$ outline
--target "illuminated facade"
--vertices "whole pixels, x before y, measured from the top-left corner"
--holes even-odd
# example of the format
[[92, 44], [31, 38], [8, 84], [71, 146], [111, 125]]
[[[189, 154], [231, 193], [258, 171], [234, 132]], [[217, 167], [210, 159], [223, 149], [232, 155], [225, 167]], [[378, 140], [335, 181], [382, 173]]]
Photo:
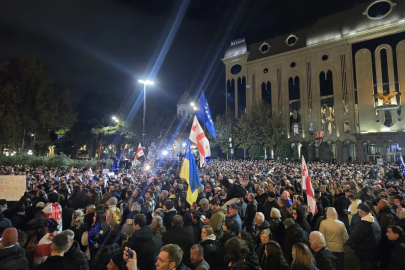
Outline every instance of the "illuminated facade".
[[[355, 6], [348, 10], [321, 18], [311, 27], [252, 44], [246, 44], [244, 39], [233, 41], [222, 59], [226, 69], [226, 82], [227, 106], [235, 107], [235, 114], [248, 113], [255, 104], [261, 101], [271, 104], [272, 109], [287, 125], [286, 133], [295, 151], [295, 158], [299, 158], [302, 145], [307, 148], [309, 159], [346, 161], [350, 158], [362, 162], [380, 158], [392, 160], [402, 153], [402, 147], [405, 147], [405, 120], [402, 113], [401, 93], [405, 93], [405, 0], [377, 0]], [[323, 140], [319, 147], [315, 147], [315, 137], [319, 132], [323, 132]]]

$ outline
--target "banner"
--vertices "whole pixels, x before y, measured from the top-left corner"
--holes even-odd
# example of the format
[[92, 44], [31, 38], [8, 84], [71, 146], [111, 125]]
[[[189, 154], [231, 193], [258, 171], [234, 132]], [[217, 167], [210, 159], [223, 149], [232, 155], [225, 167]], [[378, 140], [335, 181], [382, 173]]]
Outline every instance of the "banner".
[[26, 176], [24, 175], [0, 175], [0, 198], [9, 201], [19, 201], [24, 194], [26, 190]]
[[108, 174], [109, 173], [109, 169], [103, 169], [103, 174]]

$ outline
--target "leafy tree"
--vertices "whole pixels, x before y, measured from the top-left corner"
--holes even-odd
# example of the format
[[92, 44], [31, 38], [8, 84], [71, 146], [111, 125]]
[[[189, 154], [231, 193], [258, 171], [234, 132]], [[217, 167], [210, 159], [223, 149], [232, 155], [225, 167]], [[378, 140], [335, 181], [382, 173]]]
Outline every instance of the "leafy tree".
[[0, 143], [5, 146], [19, 152], [25, 151], [29, 141], [43, 147], [51, 143], [50, 133], [69, 129], [76, 121], [76, 114], [73, 107], [69, 90], [58, 91], [53, 88], [52, 81], [46, 69], [38, 59], [32, 58], [19, 58], [8, 61], [4, 60], [0, 61], [0, 97]]
[[292, 148], [290, 143], [286, 142], [283, 142], [283, 143], [277, 146], [275, 152], [275, 156], [283, 159], [287, 158], [292, 159], [294, 156], [294, 152], [293, 148]]
[[259, 159], [263, 157], [264, 155], [264, 151], [263, 147], [255, 145], [249, 148], [249, 154], [250, 158], [255, 159]]
[[220, 147], [222, 153], [225, 154], [230, 153], [230, 145], [229, 138], [233, 136], [233, 141], [235, 141], [235, 134], [232, 134], [235, 121], [234, 117], [234, 113], [229, 107], [225, 114], [219, 115], [216, 118], [214, 125], [216, 132], [216, 136], [215, 140], [208, 130], [206, 133], [207, 138], [209, 139], [211, 148], [218, 146]]
[[239, 119], [236, 123], [235, 132], [235, 144], [242, 148], [249, 148], [253, 146], [265, 147], [269, 149], [275, 149], [277, 145], [281, 144], [287, 140], [284, 131], [285, 127], [281, 120], [272, 112], [269, 104], [262, 102], [257, 105], [248, 113], [241, 115]]

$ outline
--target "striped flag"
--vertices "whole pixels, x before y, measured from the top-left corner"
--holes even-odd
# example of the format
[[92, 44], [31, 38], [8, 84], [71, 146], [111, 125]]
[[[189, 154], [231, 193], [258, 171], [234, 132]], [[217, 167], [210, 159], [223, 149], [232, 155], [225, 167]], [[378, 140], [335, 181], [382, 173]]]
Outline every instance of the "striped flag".
[[306, 189], [308, 208], [309, 212], [313, 213], [314, 216], [316, 214], [318, 210], [317, 209], [316, 203], [314, 195], [314, 191], [311, 182], [306, 163], [303, 154], [302, 157], [302, 189]]
[[136, 153], [135, 157], [133, 161], [134, 166], [135, 165], [138, 158], [142, 156], [144, 156], [144, 154], [143, 150], [141, 146], [141, 143], [139, 143]]
[[200, 167], [205, 162], [205, 158], [210, 157], [211, 155], [210, 149], [210, 145], [208, 139], [207, 139], [203, 130], [198, 121], [196, 116], [194, 116], [194, 119], [192, 127], [189, 138], [193, 143], [197, 144], [197, 147], [200, 154]]
[[198, 170], [191, 149], [190, 145], [190, 141], [188, 140], [185, 156], [183, 160], [183, 161], [180, 173], [180, 178], [186, 179], [186, 180], [188, 184], [187, 199], [186, 197], [187, 201], [191, 206], [192, 203], [197, 201], [198, 193], [198, 189], [201, 185], [200, 179], [198, 174]]

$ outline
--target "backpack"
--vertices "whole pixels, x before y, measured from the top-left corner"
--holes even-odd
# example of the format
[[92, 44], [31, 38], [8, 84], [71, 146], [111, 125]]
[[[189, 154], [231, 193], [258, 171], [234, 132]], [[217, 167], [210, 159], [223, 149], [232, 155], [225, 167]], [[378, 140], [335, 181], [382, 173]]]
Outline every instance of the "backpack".
[[[49, 205], [45, 208], [44, 208], [45, 216], [45, 217], [47, 220], [51, 218], [55, 219], [58, 223], [59, 225], [62, 218], [62, 214], [60, 210], [60, 206], [59, 203], [51, 203], [53, 204]], [[47, 210], [45, 210], [46, 209], [47, 207]], [[49, 211], [50, 209], [50, 213]]]

